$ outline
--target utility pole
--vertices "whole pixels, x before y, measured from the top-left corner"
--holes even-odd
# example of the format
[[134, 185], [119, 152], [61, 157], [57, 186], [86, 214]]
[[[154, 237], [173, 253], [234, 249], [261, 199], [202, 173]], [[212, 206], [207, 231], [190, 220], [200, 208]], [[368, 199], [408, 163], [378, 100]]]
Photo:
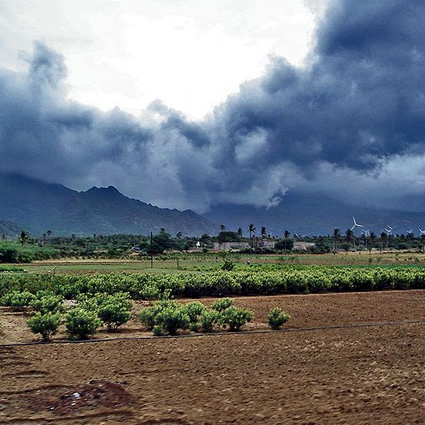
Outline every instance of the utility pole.
[[150, 249], [151, 253], [151, 268], [153, 268], [153, 234], [151, 230], [150, 237], [150, 243], [151, 251]]

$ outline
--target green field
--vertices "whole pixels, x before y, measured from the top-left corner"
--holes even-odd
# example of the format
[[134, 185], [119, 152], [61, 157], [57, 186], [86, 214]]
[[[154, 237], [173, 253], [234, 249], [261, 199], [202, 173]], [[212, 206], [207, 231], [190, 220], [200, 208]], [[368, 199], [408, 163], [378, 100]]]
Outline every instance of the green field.
[[216, 255], [188, 254], [160, 257], [154, 257], [152, 265], [149, 258], [142, 259], [108, 260], [87, 260], [63, 259], [59, 260], [37, 261], [19, 266], [31, 273], [99, 273], [124, 272], [136, 273], [145, 272], [162, 273], [160, 272], [170, 273], [182, 271], [204, 271], [219, 270], [224, 263], [225, 259], [233, 263], [237, 267], [246, 267], [249, 261], [252, 265], [264, 265], [268, 264], [283, 265], [308, 265], [331, 266], [425, 266], [425, 254], [414, 252], [387, 252], [381, 253], [377, 251], [370, 254], [366, 252], [355, 252], [332, 254], [304, 254], [282, 255], [270, 255], [224, 254]]

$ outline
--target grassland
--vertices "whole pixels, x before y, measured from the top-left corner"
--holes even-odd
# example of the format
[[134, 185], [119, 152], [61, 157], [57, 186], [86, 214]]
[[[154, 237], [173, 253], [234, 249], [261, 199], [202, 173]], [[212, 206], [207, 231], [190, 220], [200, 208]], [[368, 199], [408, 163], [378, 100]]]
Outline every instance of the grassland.
[[[32, 273], [52, 272], [57, 273], [82, 273], [139, 272], [169, 273], [184, 271], [218, 270], [223, 264], [223, 255], [205, 255], [199, 254], [181, 255], [177, 254], [171, 257], [154, 257], [152, 264], [150, 258], [141, 259], [136, 256], [132, 259], [101, 260], [87, 259], [65, 259], [38, 261], [22, 265], [25, 270]], [[370, 255], [367, 251], [353, 252], [333, 254], [302, 254], [280, 255], [252, 255], [232, 253], [226, 254], [225, 258], [238, 266], [244, 267], [248, 262], [252, 264], [301, 265], [336, 266], [425, 266], [425, 254], [418, 252], [405, 252], [399, 251], [385, 252], [373, 251]]]

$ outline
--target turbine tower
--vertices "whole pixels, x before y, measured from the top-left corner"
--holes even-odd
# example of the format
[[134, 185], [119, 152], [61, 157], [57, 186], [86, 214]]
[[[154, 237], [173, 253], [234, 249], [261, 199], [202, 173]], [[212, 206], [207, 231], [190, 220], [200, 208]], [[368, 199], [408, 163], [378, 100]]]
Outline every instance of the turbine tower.
[[386, 245], [387, 250], [389, 245], [389, 240], [391, 233], [393, 229], [393, 227], [389, 225], [387, 225], [384, 230], [387, 234]]

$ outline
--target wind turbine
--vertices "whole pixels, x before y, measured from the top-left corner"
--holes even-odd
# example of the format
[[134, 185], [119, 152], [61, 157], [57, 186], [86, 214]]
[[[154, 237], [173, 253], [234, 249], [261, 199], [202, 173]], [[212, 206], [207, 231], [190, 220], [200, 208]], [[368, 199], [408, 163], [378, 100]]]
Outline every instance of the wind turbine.
[[351, 231], [353, 231], [356, 227], [363, 228], [364, 228], [364, 226], [356, 222], [355, 218], [354, 217], [353, 215], [352, 219], [353, 217], [353, 221], [354, 223], [352, 227], [351, 226]]
[[363, 235], [365, 243], [366, 251], [368, 248], [368, 239], [370, 236], [370, 231], [367, 229], [363, 230], [361, 232], [362, 236]]
[[423, 244], [422, 249], [424, 253], [425, 251], [425, 230], [423, 230], [419, 228], [420, 235], [420, 239], [422, 242], [422, 246]]
[[386, 244], [386, 248], [388, 249], [389, 243], [389, 238], [393, 229], [393, 227], [389, 225], [387, 225], [384, 230], [387, 234]]

